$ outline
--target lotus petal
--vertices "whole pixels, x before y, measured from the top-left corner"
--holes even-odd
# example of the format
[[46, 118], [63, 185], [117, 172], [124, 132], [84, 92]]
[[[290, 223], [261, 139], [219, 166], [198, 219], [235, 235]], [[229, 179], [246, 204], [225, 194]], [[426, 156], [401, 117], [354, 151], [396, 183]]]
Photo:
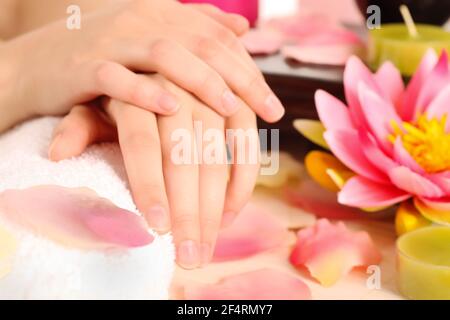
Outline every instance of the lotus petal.
[[450, 226], [450, 211], [438, 210], [435, 209], [428, 206], [421, 200], [417, 198], [414, 199], [414, 204], [415, 206], [422, 215], [427, 219], [435, 223]]
[[315, 120], [301, 119], [296, 119], [293, 124], [295, 129], [308, 139], [314, 143], [326, 149], [329, 149], [328, 145], [323, 136], [326, 129], [321, 122]]
[[405, 233], [416, 230], [416, 229], [430, 225], [431, 221], [423, 217], [411, 201], [404, 201], [398, 208], [396, 213], [395, 224], [397, 235], [399, 236]]
[[432, 198], [439, 198], [445, 195], [442, 189], [440, 188], [434, 183], [425, 177], [412, 171], [412, 170], [404, 166], [400, 166], [389, 171], [389, 176], [393, 184], [399, 188], [411, 194], [423, 197]]

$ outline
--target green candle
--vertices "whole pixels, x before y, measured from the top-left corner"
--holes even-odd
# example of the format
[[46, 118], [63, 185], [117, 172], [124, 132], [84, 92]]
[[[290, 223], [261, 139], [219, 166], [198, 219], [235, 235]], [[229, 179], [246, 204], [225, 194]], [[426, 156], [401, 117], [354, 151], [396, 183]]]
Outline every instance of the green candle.
[[433, 226], [419, 229], [405, 234], [397, 240], [397, 260], [398, 284], [400, 292], [406, 297], [412, 299], [435, 299], [450, 300], [450, 227]]
[[409, 30], [406, 24], [399, 23], [397, 24], [382, 24], [380, 29], [371, 30], [369, 36], [368, 60], [372, 67], [376, 69], [385, 61], [389, 60], [394, 63], [404, 76], [410, 76], [414, 73], [426, 51], [432, 47], [438, 54], [445, 49], [450, 55], [450, 32], [447, 32], [442, 28], [430, 25], [420, 24], [415, 25], [417, 32], [417, 36], [411, 35]]

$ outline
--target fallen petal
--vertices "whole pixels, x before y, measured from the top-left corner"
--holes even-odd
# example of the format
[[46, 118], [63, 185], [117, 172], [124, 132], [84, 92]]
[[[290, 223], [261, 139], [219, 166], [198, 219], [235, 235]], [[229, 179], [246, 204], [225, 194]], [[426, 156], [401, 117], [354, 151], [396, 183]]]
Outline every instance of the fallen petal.
[[381, 260], [381, 254], [374, 244], [368, 233], [363, 231], [357, 232], [350, 231], [342, 222], [335, 224], [331, 224], [327, 219], [321, 219], [312, 227], [300, 230], [297, 235], [297, 243], [290, 257], [291, 262], [295, 267], [304, 266], [309, 270], [310, 274], [324, 286], [331, 286], [355, 267], [365, 266], [378, 264]]
[[298, 44], [296, 45], [286, 45], [281, 48], [281, 53], [284, 57], [296, 60], [300, 62], [311, 64], [315, 64], [337, 66], [343, 66], [352, 55], [361, 55], [362, 49], [360, 45], [304, 45]]
[[251, 30], [244, 35], [241, 40], [247, 50], [252, 54], [273, 54], [277, 52], [281, 47], [285, 39], [281, 33], [268, 28], [263, 29]]
[[281, 272], [274, 269], [262, 269], [260, 270], [252, 271], [236, 275], [229, 276], [224, 278], [216, 284], [200, 285], [189, 285], [185, 287], [185, 298], [189, 300], [307, 300], [311, 299], [311, 294], [307, 285], [298, 278], [287, 273]]
[[226, 261], [240, 259], [248, 257], [267, 250], [275, 248], [283, 244], [289, 237], [289, 232], [278, 219], [269, 213], [265, 212], [264, 209], [251, 203], [249, 203], [238, 215], [231, 226], [222, 229], [219, 234], [213, 259], [213, 261]]
[[0, 199], [0, 213], [9, 221], [62, 244], [72, 247], [94, 249], [114, 246], [129, 247], [145, 246], [153, 241], [153, 237], [148, 231], [143, 218], [131, 212], [117, 207], [108, 200], [100, 197], [90, 189], [84, 188], [73, 189], [56, 186], [41, 186], [22, 190], [7, 190], [2, 193]]

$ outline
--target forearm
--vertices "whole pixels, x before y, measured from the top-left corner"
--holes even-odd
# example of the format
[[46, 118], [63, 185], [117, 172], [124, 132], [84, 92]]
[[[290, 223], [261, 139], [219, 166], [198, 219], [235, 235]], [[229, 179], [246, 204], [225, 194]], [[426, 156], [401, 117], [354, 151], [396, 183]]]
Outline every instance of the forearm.
[[17, 77], [16, 70], [17, 68], [15, 55], [11, 47], [9, 42], [2, 42], [0, 39], [0, 133], [6, 130], [20, 122], [25, 120], [33, 116], [30, 111], [23, 106], [18, 102], [19, 98], [18, 91]]

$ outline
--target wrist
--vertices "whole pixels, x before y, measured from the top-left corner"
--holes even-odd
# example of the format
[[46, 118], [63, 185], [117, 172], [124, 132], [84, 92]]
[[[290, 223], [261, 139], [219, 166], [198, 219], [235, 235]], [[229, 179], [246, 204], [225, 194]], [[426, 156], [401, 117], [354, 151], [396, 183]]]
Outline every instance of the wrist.
[[18, 93], [19, 83], [18, 58], [13, 47], [11, 42], [7, 41], [8, 42], [0, 42], [0, 132], [2, 132], [18, 123], [27, 119], [33, 116], [32, 112], [19, 101], [21, 94]]

